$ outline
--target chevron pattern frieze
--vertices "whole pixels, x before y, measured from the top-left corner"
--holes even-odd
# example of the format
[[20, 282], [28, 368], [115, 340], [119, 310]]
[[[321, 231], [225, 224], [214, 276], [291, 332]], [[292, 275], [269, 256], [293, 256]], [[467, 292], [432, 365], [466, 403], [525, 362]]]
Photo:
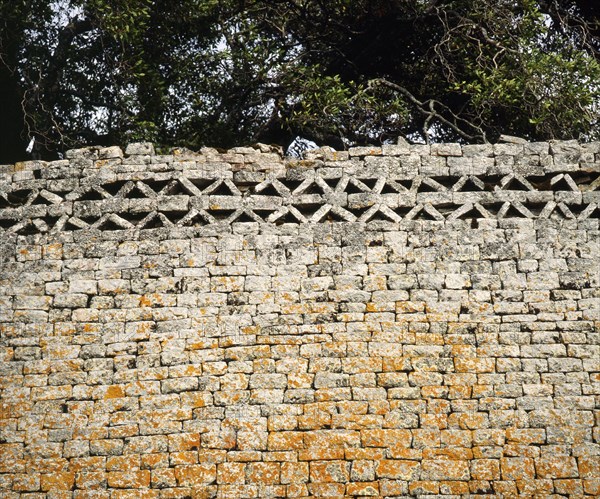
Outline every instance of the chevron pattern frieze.
[[307, 161], [288, 160], [264, 148], [238, 148], [225, 152], [205, 148], [198, 153], [177, 150], [171, 155], [138, 154], [150, 150], [150, 145], [130, 144], [125, 154], [118, 148], [91, 148], [69, 151], [67, 160], [51, 162], [27, 162], [0, 168], [0, 232], [23, 234], [87, 230], [113, 231], [179, 227], [198, 227], [222, 223], [301, 224], [328, 222], [368, 223], [378, 221], [397, 223], [420, 220], [430, 221], [528, 219], [570, 220], [581, 221], [600, 218], [600, 145], [563, 142], [461, 146], [457, 144], [383, 146], [379, 148], [356, 148], [341, 153], [323, 149], [309, 152]]

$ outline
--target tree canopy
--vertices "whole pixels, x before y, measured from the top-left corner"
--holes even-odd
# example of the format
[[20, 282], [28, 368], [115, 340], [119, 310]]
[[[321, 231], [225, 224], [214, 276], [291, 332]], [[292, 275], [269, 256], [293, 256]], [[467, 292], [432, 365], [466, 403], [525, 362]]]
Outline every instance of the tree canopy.
[[0, 0], [0, 96], [4, 116], [0, 123], [0, 162], [24, 159], [26, 144], [34, 137], [37, 155], [49, 158], [70, 147], [148, 140], [161, 146], [226, 147], [260, 141], [286, 145], [297, 135], [340, 149], [354, 144], [381, 143], [403, 135], [419, 141], [493, 142], [502, 133], [531, 139], [600, 139], [600, 3], [589, 0], [275, 0]]

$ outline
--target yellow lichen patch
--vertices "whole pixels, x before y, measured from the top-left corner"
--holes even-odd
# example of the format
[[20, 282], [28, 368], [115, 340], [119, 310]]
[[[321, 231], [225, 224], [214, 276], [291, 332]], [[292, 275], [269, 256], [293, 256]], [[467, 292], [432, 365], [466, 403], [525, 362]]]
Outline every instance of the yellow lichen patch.
[[118, 398], [125, 397], [125, 392], [122, 386], [118, 385], [112, 385], [107, 388], [107, 389], [104, 396], [104, 399], [113, 399]]
[[161, 295], [155, 293], [155, 294], [144, 295], [140, 297], [140, 307], [149, 307], [160, 306], [164, 303]]

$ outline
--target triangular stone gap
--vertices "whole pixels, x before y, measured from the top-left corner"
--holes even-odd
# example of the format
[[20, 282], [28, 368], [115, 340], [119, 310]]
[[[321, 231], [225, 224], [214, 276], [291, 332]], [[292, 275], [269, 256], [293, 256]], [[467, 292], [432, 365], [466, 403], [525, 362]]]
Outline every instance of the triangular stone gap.
[[573, 181], [576, 186], [578, 191], [584, 191], [595, 190], [589, 187], [595, 182], [597, 182], [596, 187], [600, 186], [600, 172], [595, 172], [583, 170], [575, 171], [569, 173], [569, 175]]
[[[217, 188], [220, 182], [220, 179], [210, 178], [186, 178], [180, 178], [181, 184], [191, 190], [195, 189], [193, 195], [207, 194], [211, 193], [211, 189]], [[190, 185], [188, 185], [188, 181]]]
[[504, 177], [500, 182], [500, 186], [495, 188], [496, 190], [515, 191], [533, 191], [535, 190], [534, 186], [522, 176], [513, 174], [509, 174]]
[[371, 177], [369, 178], [363, 178], [359, 179], [359, 183], [360, 182], [365, 186], [366, 186], [369, 191], [369, 192], [373, 191], [379, 180], [379, 178], [375, 177], [376, 178]]
[[219, 179], [214, 182], [208, 187], [203, 191], [203, 194], [217, 195], [222, 196], [234, 196], [234, 194], [227, 183], [223, 179]]
[[393, 181], [386, 181], [381, 190], [381, 194], [396, 194], [402, 192], [406, 192], [407, 189], [403, 186]]
[[289, 182], [283, 182], [279, 179], [273, 176], [273, 180], [271, 182], [273, 185], [275, 187], [282, 197], [286, 197], [290, 196], [292, 191], [291, 190], [289, 186], [287, 185]]
[[111, 215], [105, 219], [97, 226], [95, 228], [108, 231], [125, 230], [133, 228], [132, 224], [121, 218], [116, 215]]
[[380, 194], [386, 184], [386, 179], [383, 177], [381, 177], [377, 179], [377, 181], [371, 190], [373, 193]]
[[64, 230], [66, 224], [70, 216], [66, 215], [61, 215], [63, 216], [59, 217], [55, 224], [53, 224], [51, 231], [54, 233], [60, 232]]
[[157, 196], [156, 192], [149, 187], [146, 183], [141, 181], [137, 181], [135, 185], [135, 189], [131, 190], [136, 193], [137, 196], [137, 192], [141, 193], [141, 195], [145, 198], [156, 198]]
[[238, 210], [239, 214], [232, 217], [231, 222], [262, 222], [262, 220], [250, 210]]
[[579, 192], [579, 188], [568, 174], [561, 174], [552, 178], [550, 182], [552, 192], [553, 191], [570, 191]]
[[298, 205], [294, 204], [293, 206], [305, 219], [309, 220], [324, 206], [315, 202], [310, 204], [300, 204]]
[[182, 184], [179, 180], [172, 179], [174, 180], [159, 181], [155, 181], [147, 182], [150, 188], [160, 196], [171, 195], [183, 195], [190, 194], [188, 190]]
[[512, 203], [506, 202], [503, 207], [498, 214], [498, 218], [533, 218], [533, 213], [530, 217], [520, 209]]
[[423, 207], [423, 208], [418, 211], [411, 219], [413, 220], [417, 220], [434, 221], [437, 219]]
[[231, 195], [238, 197], [242, 195], [242, 193], [237, 187], [233, 181], [233, 180], [229, 178], [224, 178], [223, 182], [228, 188], [231, 193]]
[[162, 228], [169, 227], [173, 225], [162, 213], [155, 212], [151, 212], [148, 216], [141, 221], [138, 226], [139, 229], [147, 229]]
[[350, 211], [343, 207], [339, 206], [332, 206], [331, 212], [332, 212], [339, 217], [340, 221], [355, 222], [358, 218]]
[[370, 221], [377, 213], [379, 209], [379, 203], [369, 207], [355, 210], [352, 210], [355, 215], [356, 215], [359, 222], [364, 223]]
[[[134, 198], [147, 198], [136, 186], [134, 182], [130, 181], [119, 190], [119, 192], [114, 196], [120, 198]], [[130, 191], [134, 191], [133, 193]]]
[[181, 177], [176, 180], [180, 185], [182, 192], [191, 196], [201, 196], [202, 193], [200, 189], [196, 186], [188, 179], [184, 177]]
[[3, 209], [12, 207], [12, 205], [6, 198], [4, 194], [0, 194], [0, 209]]
[[49, 202], [51, 204], [52, 204], [56, 205], [61, 203], [65, 200], [60, 196], [56, 194], [45, 189], [43, 189], [39, 192], [39, 196], [43, 198]]
[[252, 193], [255, 195], [264, 196], [276, 196], [280, 197], [281, 196], [280, 192], [276, 188], [271, 181], [265, 181], [254, 188]]
[[[76, 197], [73, 199], [71, 196], [71, 199], [76, 200], [83, 201], [91, 201], [104, 200], [105, 198], [98, 189], [94, 186], [90, 186], [83, 191]], [[107, 193], [109, 197], [111, 197], [109, 193]], [[102, 191], [106, 192], [103, 188]]]
[[453, 186], [452, 190], [458, 192], [479, 192], [485, 190], [485, 184], [478, 178], [474, 176], [464, 176]]
[[145, 218], [149, 216], [150, 212], [139, 212], [133, 213], [131, 212], [119, 213], [119, 218], [129, 223], [133, 226], [139, 225]]
[[113, 197], [122, 197], [123, 195], [122, 191], [128, 184], [133, 185], [133, 182], [127, 181], [117, 181], [106, 184], [102, 184], [102, 189], [106, 192]]
[[436, 185], [434, 184], [432, 180], [427, 178], [423, 178], [422, 180], [421, 178], [416, 190], [417, 193], [423, 193], [440, 192]]
[[[314, 180], [317, 185], [321, 188], [323, 194], [330, 194], [334, 192], [334, 188], [331, 187], [324, 179], [319, 176], [316, 176]], [[336, 182], [337, 184], [337, 179]], [[317, 194], [319, 193], [314, 193]]]
[[79, 217], [80, 220], [88, 225], [90, 228], [94, 226], [94, 225], [101, 219], [95, 216], [86, 216], [84, 217]]
[[359, 180], [354, 178], [350, 178], [344, 192], [348, 194], [358, 194], [368, 192], [370, 192], [370, 188]]
[[449, 220], [456, 219], [466, 220], [469, 219], [474, 219], [489, 218], [485, 214], [490, 215], [486, 211], [481, 205], [468, 203], [469, 204], [465, 205], [458, 210], [457, 210], [448, 217]]
[[349, 178], [348, 175], [344, 174], [339, 178], [334, 190], [335, 193], [345, 193], [349, 182]]
[[493, 192], [501, 188], [501, 182], [504, 176], [500, 175], [486, 175], [479, 179], [484, 183], [484, 190], [489, 192]]
[[109, 217], [109, 214], [105, 214], [93, 222], [90, 220], [86, 220], [87, 223], [89, 223], [91, 229], [99, 229], [105, 222]]
[[260, 219], [260, 222], [267, 222], [269, 217], [275, 213], [277, 212], [277, 210], [261, 209], [253, 209], [253, 213]]
[[15, 233], [21, 235], [31, 235], [38, 234], [40, 231], [34, 224], [32, 220], [26, 220], [13, 227]]
[[[304, 181], [303, 180], [289, 179], [282, 179], [280, 182], [287, 190], [290, 194], [295, 193], [296, 190], [302, 185]], [[275, 183], [274, 180], [273, 183]]]
[[[403, 218], [406, 220], [412, 220], [416, 218], [423, 209], [424, 208], [422, 204], [417, 204], [417, 205], [413, 207], [407, 212]], [[398, 213], [397, 209], [396, 211], [395, 209], [396, 213]]]
[[186, 216], [188, 212], [186, 211], [163, 211], [162, 213], [172, 224], [176, 225]]
[[335, 191], [341, 179], [339, 178], [322, 178], [323, 182], [326, 183], [329, 188], [333, 191]]
[[10, 219], [0, 219], [0, 227], [8, 231], [10, 229], [14, 226], [16, 225], [17, 221], [18, 220]]
[[302, 223], [289, 211], [288, 210], [285, 214], [277, 218], [274, 222], [276, 225], [280, 225], [288, 223], [297, 224]]
[[393, 222], [397, 222], [397, 218], [392, 217], [387, 213], [383, 211], [378, 207], [376, 207], [370, 215], [365, 217], [365, 219], [360, 221], [370, 222], [379, 221]]
[[579, 215], [577, 219], [582, 220], [593, 218], [600, 218], [600, 209], [596, 203], [592, 203], [586, 207], [585, 208]]
[[[433, 209], [445, 219], [451, 215], [456, 211], [456, 204], [450, 203], [440, 203], [435, 208], [430, 204], [426, 205]], [[432, 216], [434, 213], [432, 211]]]
[[565, 202], [561, 202], [557, 204], [559, 209], [560, 210], [566, 219], [573, 219], [577, 218], [574, 214], [570, 209], [569, 206], [564, 203]]
[[40, 219], [41, 220], [47, 225], [48, 229], [49, 230], [50, 230], [55, 227], [55, 226], [61, 218], [62, 217], [52, 216], [46, 216]]
[[440, 221], [444, 221], [445, 217], [430, 203], [426, 203], [423, 210], [433, 220]]
[[333, 207], [329, 204], [327, 204], [320, 206], [320, 207], [310, 218], [305, 216], [309, 221], [311, 223], [318, 223], [322, 221], [323, 221], [324, 217], [330, 212]]
[[600, 172], [595, 179], [589, 184], [585, 190], [587, 191], [591, 191], [600, 190]]
[[403, 219], [397, 213], [388, 206], [384, 205], [381, 205], [379, 209], [380, 212], [386, 217], [392, 221], [397, 223], [401, 221]]
[[494, 218], [492, 214], [481, 204], [477, 202], [477, 203], [474, 204], [475, 209], [482, 215], [482, 218], [489, 219]]
[[430, 186], [431, 188], [435, 189], [435, 192], [447, 192], [449, 191], [449, 187], [439, 182], [434, 178], [424, 178], [422, 184], [426, 184]]
[[516, 189], [511, 189], [514, 190], [534, 191], [536, 190], [534, 186], [529, 182], [527, 178], [520, 174], [514, 174], [514, 178], [513, 182], [517, 182], [520, 187]]
[[44, 233], [49, 232], [50, 228], [46, 222], [42, 219], [32, 219], [32, 223], [36, 228], [38, 233]]
[[393, 209], [394, 213], [395, 213], [402, 219], [406, 219], [406, 217], [416, 208], [412, 206], [400, 206]]
[[199, 216], [199, 212], [194, 208], [192, 208], [178, 221], [176, 225], [180, 227], [190, 225], [192, 220], [196, 217]]
[[277, 210], [273, 210], [259, 209], [254, 208], [252, 211], [256, 216], [259, 220], [256, 221], [262, 222], [266, 222], [269, 217], [274, 213], [277, 213]]
[[145, 179], [144, 182], [147, 187], [157, 194], [164, 195], [175, 194], [171, 191], [175, 186], [178, 180], [171, 179], [161, 180], [149, 179]]
[[528, 209], [524, 204], [518, 201], [513, 201], [512, 204], [515, 208], [527, 218], [535, 218], [535, 216]]
[[402, 219], [402, 217], [396, 213], [388, 206], [381, 204], [383, 205], [379, 205], [379, 206], [377, 211], [372, 219], [375, 220], [388, 221], [396, 223], [400, 222]]
[[356, 220], [354, 215], [350, 218], [344, 215], [339, 211], [338, 207], [332, 207], [327, 213], [325, 217], [325, 221], [336, 222], [347, 222]]
[[[549, 201], [545, 206], [543, 210], [539, 213], [538, 218], [543, 219], [552, 219], [556, 220], [559, 219], [561, 220], [567, 218], [565, 212], [559, 208], [559, 205], [553, 201]], [[536, 214], [534, 210], [534, 215]], [[572, 218], [572, 216], [568, 218]]]
[[246, 196], [254, 194], [256, 187], [261, 183], [255, 181], [247, 180], [237, 180], [235, 183], [236, 187], [242, 196]]
[[10, 207], [26, 206], [30, 204], [33, 200], [33, 196], [37, 195], [37, 191], [26, 189], [20, 189], [18, 190], [6, 193], [6, 198], [10, 204], [9, 208]]
[[177, 225], [180, 226], [185, 226], [200, 227], [206, 225], [210, 222], [206, 215], [200, 212], [195, 209], [193, 209], [179, 221]]
[[31, 222], [30, 220], [19, 220], [21, 221], [12, 220], [13, 224], [8, 228], [7, 232], [18, 234], [19, 234], [19, 231], [23, 229], [27, 224]]
[[307, 179], [304, 183], [293, 192], [294, 196], [299, 194], [304, 195], [316, 194], [320, 195], [324, 194], [323, 188], [317, 183], [315, 179]]
[[212, 217], [213, 222], [228, 222], [232, 216], [238, 210], [228, 209], [217, 210], [213, 209], [209, 209], [205, 212]]
[[508, 203], [504, 202], [496, 202], [492, 203], [486, 203], [482, 204], [482, 206], [487, 212], [491, 214], [493, 218], [499, 218], [499, 215], [501, 211]]
[[402, 180], [394, 180], [395, 183], [400, 185], [405, 188], [406, 191], [412, 192], [416, 192], [417, 188], [420, 183], [420, 179], [404, 179]]
[[527, 177], [527, 180], [531, 186], [532, 185], [534, 191], [546, 191], [551, 190], [550, 186], [550, 182], [551, 178], [547, 175], [532, 175]]
[[459, 219], [464, 220], [471, 218], [474, 219], [485, 218], [479, 210], [479, 209], [474, 206], [476, 205], [472, 205], [470, 209], [465, 212], [458, 217]]
[[354, 208], [347, 210], [349, 211], [356, 217], [357, 221], [362, 222], [365, 215], [365, 213], [369, 212], [369, 210], [373, 209], [373, 205], [368, 207]]
[[32, 196], [32, 198], [30, 202], [30, 205], [45, 205], [47, 206], [53, 204], [49, 201], [39, 193], [34, 196]]
[[476, 218], [473, 212], [476, 212], [475, 208], [473, 203], [467, 203], [461, 206], [460, 206], [447, 216], [447, 220], [465, 219], [472, 218]]
[[273, 214], [268, 218], [267, 222], [273, 222], [277, 225], [280, 225], [284, 223], [292, 223], [297, 224], [301, 223], [305, 223], [308, 221], [295, 208], [291, 207], [283, 207], [280, 211]]
[[124, 199], [148, 199], [148, 197], [145, 192], [140, 189], [136, 186], [131, 189], [125, 194]]
[[553, 211], [556, 204], [552, 201], [546, 203], [538, 203], [528, 202], [527, 207], [532, 214], [537, 218], [547, 218], [552, 211]]

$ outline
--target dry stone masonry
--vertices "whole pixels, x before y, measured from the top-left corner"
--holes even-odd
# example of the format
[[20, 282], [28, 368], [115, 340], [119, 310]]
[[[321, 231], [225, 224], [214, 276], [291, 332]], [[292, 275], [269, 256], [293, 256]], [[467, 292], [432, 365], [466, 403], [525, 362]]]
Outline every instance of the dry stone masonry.
[[307, 153], [305, 160], [286, 160], [266, 146], [156, 155], [151, 144], [72, 150], [62, 161], [21, 163], [0, 167], [0, 490], [1, 498], [269, 498], [292, 497], [600, 497], [600, 143], [568, 142], [540, 143], [394, 145], [337, 152], [321, 149]]

